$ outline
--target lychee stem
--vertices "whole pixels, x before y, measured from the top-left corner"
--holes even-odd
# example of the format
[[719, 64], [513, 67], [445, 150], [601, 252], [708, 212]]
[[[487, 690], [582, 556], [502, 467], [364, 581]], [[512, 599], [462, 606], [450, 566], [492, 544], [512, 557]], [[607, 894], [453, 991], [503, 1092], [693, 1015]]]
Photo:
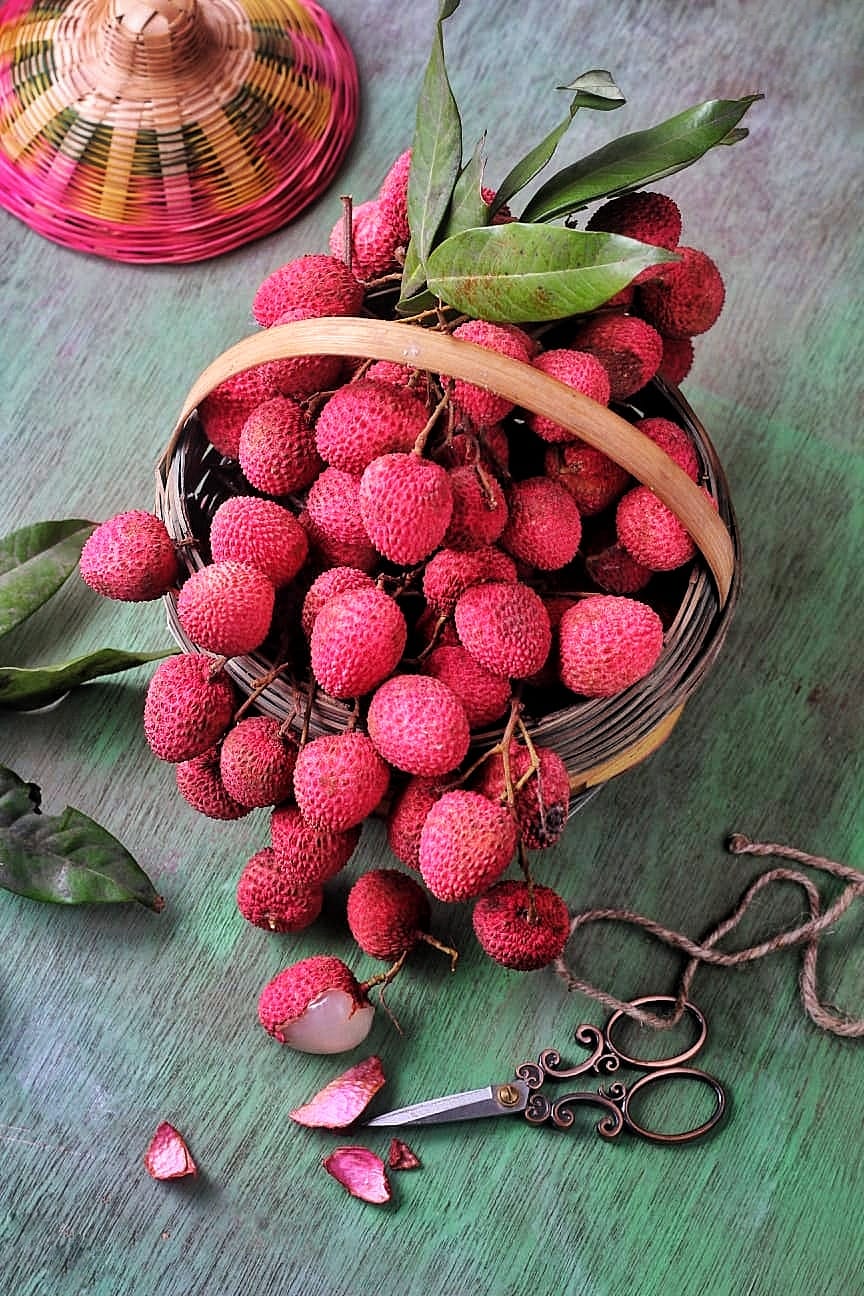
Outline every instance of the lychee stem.
[[317, 687], [317, 682], [313, 676], [309, 681], [308, 692], [304, 710], [304, 714], [299, 742], [301, 748], [305, 745], [308, 739], [312, 708]]
[[349, 272], [353, 272], [353, 199], [351, 194], [346, 195], [340, 195], [340, 200], [343, 205], [343, 259]]
[[490, 479], [488, 475], [484, 470], [479, 459], [472, 465], [480, 484], [490, 510], [495, 510], [498, 506], [498, 502], [495, 497]]
[[483, 753], [456, 779], [448, 785], [447, 790], [457, 787], [463, 784], [492, 757], [498, 754], [503, 754], [506, 745], [509, 750], [509, 743], [512, 736], [514, 725], [514, 706], [521, 710], [521, 701], [513, 697], [511, 701], [511, 714], [501, 740]]
[[401, 281], [402, 276], [401, 272], [391, 272], [386, 274], [364, 281], [367, 288], [372, 289], [385, 286], [388, 284]]
[[288, 661], [272, 668], [266, 675], [254, 681], [252, 690], [233, 716], [233, 724], [237, 722], [250, 708], [271, 683], [291, 665]]
[[449, 619], [447, 615], [440, 615], [436, 622], [429, 640], [425, 647], [419, 652], [415, 658], [405, 659], [406, 664], [417, 664], [423, 661], [433, 650], [436, 646], [444, 627]]
[[353, 732], [359, 722], [361, 701], [360, 696], [354, 699], [352, 710], [345, 728], [346, 733]]
[[349, 384], [360, 381], [366, 374], [375, 362], [373, 358], [366, 358], [359, 366], [351, 378]]
[[434, 427], [440, 413], [449, 403], [450, 399], [450, 393], [445, 391], [441, 398], [436, 405], [426, 424], [418, 436], [415, 442], [412, 453], [418, 456], [422, 456], [428, 438]]
[[419, 932], [418, 938], [441, 952], [446, 954], [450, 957], [451, 965], [451, 972], [455, 972], [459, 957], [458, 951], [454, 948], [447, 946], [426, 932]]
[[396, 977], [403, 967], [410, 949], [406, 948], [390, 968], [374, 977], [360, 984], [360, 989], [362, 993], [366, 994], [370, 988], [377, 986], [383, 987], [387, 985]]
[[526, 921], [531, 924], [536, 924], [538, 920], [535, 899], [534, 884], [526, 849], [521, 837], [518, 844], [519, 862], [525, 878], [528, 894], [528, 906], [526, 914]]
[[210, 666], [209, 677], [212, 681], [223, 669], [229, 658], [225, 656], [214, 657]]

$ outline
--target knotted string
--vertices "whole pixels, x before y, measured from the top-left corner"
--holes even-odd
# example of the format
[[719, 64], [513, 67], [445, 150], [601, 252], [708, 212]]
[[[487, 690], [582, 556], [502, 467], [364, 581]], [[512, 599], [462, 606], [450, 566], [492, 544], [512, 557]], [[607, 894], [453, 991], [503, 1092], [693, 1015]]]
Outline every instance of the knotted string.
[[[789, 859], [846, 880], [849, 884], [835, 901], [822, 913], [819, 891], [812, 881], [799, 871], [781, 866], [764, 872], [747, 888], [734, 911], [717, 925], [700, 943], [628, 909], [596, 908], [572, 916], [569, 933], [596, 921], [617, 921], [639, 926], [662, 942], [690, 956], [682, 973], [673, 1009], [669, 1014], [657, 1015], [634, 1006], [574, 975], [562, 954], [556, 961], [555, 968], [571, 991], [579, 991], [614, 1011], [620, 1011], [642, 1024], [658, 1030], [674, 1026], [683, 1016], [695, 973], [702, 963], [725, 967], [739, 966], [792, 946], [805, 945], [799, 981], [804, 1010], [818, 1027], [845, 1038], [864, 1037], [864, 1018], [854, 1018], [821, 1002], [817, 989], [817, 961], [820, 936], [846, 911], [856, 898], [864, 897], [864, 873], [848, 866], [777, 843], [754, 843], [741, 833], [728, 838], [727, 847], [733, 854], [748, 854]], [[809, 921], [777, 934], [757, 944], [738, 951], [725, 952], [715, 949], [715, 944], [736, 927], [759, 892], [774, 882], [791, 882], [805, 889], [810, 913]]]

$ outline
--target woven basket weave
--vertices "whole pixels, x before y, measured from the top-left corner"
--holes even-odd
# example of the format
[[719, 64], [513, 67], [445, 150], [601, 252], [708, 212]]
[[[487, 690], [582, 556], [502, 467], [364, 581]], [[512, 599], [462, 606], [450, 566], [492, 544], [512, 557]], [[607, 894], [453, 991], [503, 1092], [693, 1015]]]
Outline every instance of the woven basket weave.
[[353, 55], [336, 25], [313, 0], [50, 0], [8, 0], [0, 9], [0, 204], [42, 234], [66, 246], [129, 262], [186, 262], [210, 257], [278, 228], [306, 207], [330, 181], [352, 138], [358, 112], [358, 82]]
[[[702, 483], [716, 505], [658, 447], [622, 417], [532, 367], [454, 337], [402, 323], [369, 319], [325, 318], [277, 326], [247, 338], [218, 357], [197, 380], [186, 398], [170, 442], [156, 467], [157, 510], [175, 541], [193, 541], [226, 496], [249, 488], [206, 440], [194, 414], [199, 404], [221, 381], [253, 365], [284, 357], [308, 354], [387, 359], [476, 383], [502, 394], [523, 408], [549, 416], [607, 454], [657, 494], [685, 524], [699, 551], [666, 635], [662, 655], [649, 676], [612, 698], [584, 700], [525, 718], [532, 737], [560, 753], [570, 773], [576, 808], [595, 787], [650, 755], [671, 732], [687, 699], [703, 680], [725, 639], [740, 585], [740, 542], [725, 475], [703, 427], [678, 391], [656, 380], [635, 399], [638, 414], [668, 416], [688, 431], [700, 460]], [[269, 685], [256, 701], [262, 712], [282, 719], [303, 709], [306, 690], [282, 678]], [[351, 715], [350, 706], [318, 693], [311, 712], [310, 732], [315, 735], [344, 729]], [[231, 659], [225, 667], [246, 694], [273, 664], [260, 652]], [[196, 650], [179, 625], [173, 596], [167, 598], [169, 629], [185, 651]], [[197, 543], [187, 543], [183, 553], [190, 572], [207, 562]], [[475, 744], [486, 745], [500, 730], [474, 735]]]

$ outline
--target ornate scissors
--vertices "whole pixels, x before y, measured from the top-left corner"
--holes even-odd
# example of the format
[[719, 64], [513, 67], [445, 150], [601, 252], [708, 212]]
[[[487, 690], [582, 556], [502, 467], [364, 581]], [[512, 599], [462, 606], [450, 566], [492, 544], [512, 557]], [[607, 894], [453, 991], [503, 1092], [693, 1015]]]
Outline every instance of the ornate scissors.
[[[700, 1050], [707, 1039], [707, 1023], [701, 1011], [689, 1001], [684, 1006], [699, 1030], [694, 1044], [674, 1057], [659, 1059], [638, 1058], [625, 1053], [613, 1042], [612, 1033], [625, 1014], [622, 1009], [611, 1015], [603, 1029], [587, 1023], [576, 1027], [575, 1042], [590, 1050], [590, 1056], [577, 1066], [565, 1067], [557, 1050], [543, 1049], [536, 1062], [525, 1062], [516, 1067], [514, 1080], [424, 1101], [388, 1112], [364, 1123], [368, 1126], [421, 1125], [494, 1116], [520, 1114], [532, 1125], [550, 1124], [560, 1129], [569, 1129], [575, 1121], [575, 1106], [589, 1103], [605, 1110], [595, 1129], [605, 1139], [614, 1138], [624, 1130], [654, 1143], [673, 1144], [690, 1142], [705, 1135], [719, 1123], [726, 1109], [726, 1092], [718, 1080], [706, 1072], [686, 1065]], [[684, 1131], [669, 1133], [652, 1130], [639, 1123], [633, 1113], [634, 1100], [656, 1083], [692, 1081], [706, 1085], [712, 1092], [715, 1107], [705, 1122]], [[583, 1075], [606, 1075], [616, 1072], [620, 1066], [634, 1068], [646, 1074], [628, 1086], [619, 1081], [591, 1090], [568, 1092], [553, 1100], [540, 1091], [545, 1081], [568, 1081]], [[674, 1004], [673, 996], [649, 996], [631, 1001], [634, 1006], [657, 1006]]]

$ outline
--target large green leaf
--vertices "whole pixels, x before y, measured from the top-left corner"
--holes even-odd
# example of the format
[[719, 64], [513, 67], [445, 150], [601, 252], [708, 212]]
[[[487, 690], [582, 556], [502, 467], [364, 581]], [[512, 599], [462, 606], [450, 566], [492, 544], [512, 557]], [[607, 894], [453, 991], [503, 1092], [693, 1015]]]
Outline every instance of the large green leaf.
[[65, 695], [69, 690], [94, 679], [128, 670], [172, 655], [173, 650], [150, 654], [130, 652], [111, 648], [105, 648], [58, 665], [34, 668], [0, 666], [0, 709], [25, 710], [46, 706]]
[[464, 230], [486, 226], [489, 222], [490, 209], [482, 197], [482, 180], [485, 160], [484, 151], [486, 138], [484, 133], [476, 146], [471, 158], [459, 174], [454, 187], [450, 205], [441, 233], [440, 241]]
[[54, 594], [77, 566], [83, 546], [96, 525], [83, 519], [65, 519], [32, 524], [0, 538], [0, 635], [4, 634], [29, 616]]
[[[415, 239], [411, 238], [406, 249], [400, 291], [400, 299], [396, 309], [400, 309], [418, 295], [424, 287], [426, 278], [425, 267], [420, 261], [417, 255]], [[414, 313], [409, 309], [407, 313]]]
[[491, 208], [490, 217], [530, 182], [551, 159], [561, 139], [566, 132], [580, 107], [588, 107], [598, 110], [611, 110], [623, 105], [626, 100], [609, 73], [603, 70], [595, 70], [578, 77], [572, 84], [558, 88], [577, 91], [569, 106], [568, 115], [537, 145], [524, 156], [510, 171], [499, 186]]
[[556, 319], [593, 310], [623, 288], [645, 267], [678, 258], [662, 249], [616, 235], [568, 230], [562, 227], [513, 223], [462, 232], [436, 247], [428, 261], [428, 287], [444, 301], [474, 317], [503, 322], [524, 322]]
[[716, 145], [734, 140], [732, 133], [751, 104], [763, 96], [756, 94], [736, 100], [711, 100], [693, 107], [650, 129], [623, 136], [554, 175], [538, 190], [521, 217], [526, 221], [550, 221], [578, 210], [594, 200], [654, 182], [693, 163]]
[[0, 887], [35, 900], [63, 904], [103, 903], [135, 901], [158, 912], [165, 903], [132, 857], [110, 833], [81, 812], [67, 806], [58, 817], [40, 814], [41, 791], [37, 785], [23, 782], [16, 773], [0, 765]]
[[407, 196], [409, 224], [417, 258], [424, 266], [438, 230], [445, 216], [461, 165], [461, 119], [446, 71], [443, 43], [443, 23], [458, 7], [459, 0], [442, 0], [432, 49], [418, 100]]

